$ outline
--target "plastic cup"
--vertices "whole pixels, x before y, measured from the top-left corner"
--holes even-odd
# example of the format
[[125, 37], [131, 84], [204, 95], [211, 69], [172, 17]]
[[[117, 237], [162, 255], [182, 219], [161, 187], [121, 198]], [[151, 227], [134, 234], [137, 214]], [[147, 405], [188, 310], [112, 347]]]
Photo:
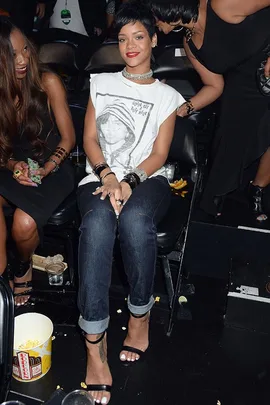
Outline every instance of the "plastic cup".
[[11, 400], [9, 401], [7, 401], [0, 404], [2, 405], [26, 405], [20, 401], [15, 400]]
[[82, 390], [75, 390], [64, 396], [66, 397], [62, 400], [61, 405], [94, 405], [94, 400], [92, 396], [91, 396], [89, 392]]
[[63, 273], [65, 269], [65, 266], [63, 262], [58, 262], [60, 263], [51, 263], [45, 266], [45, 270], [47, 271], [49, 284], [57, 286], [58, 285], [63, 285]]

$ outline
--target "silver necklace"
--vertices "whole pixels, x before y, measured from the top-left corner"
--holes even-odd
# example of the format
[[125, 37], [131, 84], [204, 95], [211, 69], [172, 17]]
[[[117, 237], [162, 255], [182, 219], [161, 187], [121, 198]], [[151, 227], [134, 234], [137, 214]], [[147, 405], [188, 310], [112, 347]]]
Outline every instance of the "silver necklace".
[[125, 67], [122, 71], [122, 75], [126, 78], [128, 79], [139, 80], [145, 80], [151, 78], [153, 75], [153, 71], [150, 69], [148, 72], [140, 74], [135, 74], [127, 72], [126, 68]]

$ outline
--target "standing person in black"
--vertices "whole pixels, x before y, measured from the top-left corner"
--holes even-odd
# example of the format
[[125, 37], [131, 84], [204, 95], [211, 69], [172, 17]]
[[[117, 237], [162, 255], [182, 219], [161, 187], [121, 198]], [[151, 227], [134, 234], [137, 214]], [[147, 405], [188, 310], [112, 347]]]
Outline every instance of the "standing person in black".
[[[184, 46], [188, 57], [203, 81], [204, 85], [201, 90], [179, 109], [178, 115], [187, 116], [194, 110], [199, 110], [214, 101], [222, 95], [221, 102], [221, 112], [216, 137], [216, 153], [213, 164], [204, 193], [201, 205], [204, 210], [213, 215], [218, 215], [221, 211], [221, 203], [224, 196], [239, 187], [242, 181], [244, 170], [255, 161], [260, 159], [259, 167], [255, 177], [250, 185], [249, 194], [250, 205], [257, 219], [261, 220], [266, 218], [263, 207], [263, 195], [264, 189], [270, 182], [270, 134], [269, 97], [265, 97], [259, 92], [256, 81], [256, 71], [262, 61], [268, 58], [265, 50], [270, 43], [270, 0], [262, 0], [255, 2], [251, 0], [208, 0], [155, 0], [151, 2], [158, 29], [167, 34], [177, 27], [183, 27], [186, 31]], [[265, 68], [265, 75], [270, 77], [270, 57]]]

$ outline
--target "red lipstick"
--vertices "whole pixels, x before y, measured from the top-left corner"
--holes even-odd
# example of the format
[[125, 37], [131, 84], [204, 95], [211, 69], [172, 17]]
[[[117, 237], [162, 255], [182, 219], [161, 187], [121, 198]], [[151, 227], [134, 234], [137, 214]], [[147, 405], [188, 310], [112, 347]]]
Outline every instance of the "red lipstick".
[[139, 52], [129, 52], [125, 54], [127, 55], [126, 56], [129, 58], [133, 58], [139, 55]]

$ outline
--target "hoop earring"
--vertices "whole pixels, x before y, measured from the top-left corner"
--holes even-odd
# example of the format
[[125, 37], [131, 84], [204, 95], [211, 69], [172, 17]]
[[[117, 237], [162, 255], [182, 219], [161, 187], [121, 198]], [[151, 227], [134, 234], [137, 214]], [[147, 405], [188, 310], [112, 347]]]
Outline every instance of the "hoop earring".
[[183, 30], [184, 27], [179, 28], [177, 30], [177, 28], [172, 30], [172, 32], [177, 33]]

